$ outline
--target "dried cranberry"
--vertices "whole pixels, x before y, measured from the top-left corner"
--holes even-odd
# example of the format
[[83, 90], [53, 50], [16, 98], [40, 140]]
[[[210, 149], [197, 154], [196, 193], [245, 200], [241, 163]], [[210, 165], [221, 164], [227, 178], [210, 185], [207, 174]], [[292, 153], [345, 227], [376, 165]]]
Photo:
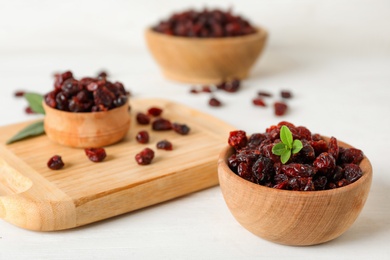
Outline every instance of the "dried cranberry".
[[29, 106], [25, 108], [25, 113], [28, 114], [36, 114], [36, 112], [34, 112], [30, 106]]
[[157, 131], [161, 131], [170, 130], [172, 129], [172, 125], [170, 121], [166, 119], [162, 118], [156, 118], [152, 123], [152, 129]]
[[147, 165], [151, 163], [154, 157], [154, 152], [153, 150], [149, 148], [144, 148], [140, 153], [136, 154], [135, 158], [136, 162], [140, 165]]
[[230, 132], [228, 141], [229, 145], [233, 147], [237, 150], [247, 145], [248, 141], [248, 139], [245, 131], [237, 130], [239, 131], [232, 131]]
[[142, 125], [146, 125], [150, 123], [150, 119], [149, 116], [146, 115], [146, 114], [139, 112], [138, 114], [137, 112], [136, 118], [137, 122]]
[[113, 103], [115, 107], [119, 107], [127, 103], [128, 97], [124, 95], [119, 95], [121, 96], [116, 97], [113, 102]]
[[213, 97], [211, 99], [210, 97], [209, 104], [210, 106], [217, 107], [221, 106], [222, 104], [217, 98]]
[[86, 156], [93, 162], [99, 162], [103, 161], [106, 157], [106, 153], [104, 148], [86, 148], [88, 149], [84, 149]]
[[260, 182], [263, 182], [270, 181], [274, 174], [273, 161], [270, 159], [266, 157], [262, 156], [260, 156], [253, 166], [252, 169], [254, 175], [260, 184]]
[[333, 156], [326, 152], [323, 152], [314, 160], [313, 165], [319, 173], [320, 172], [325, 173], [329, 173], [333, 171], [336, 165], [336, 162]]
[[284, 98], [288, 99], [292, 97], [292, 96], [291, 92], [287, 90], [283, 90], [282, 92], [281, 90], [281, 97]]
[[314, 175], [316, 173], [316, 169], [313, 167], [307, 164], [290, 163], [290, 164], [283, 165], [281, 169], [283, 173], [290, 177], [310, 177]]
[[159, 141], [156, 145], [157, 149], [170, 150], [174, 149], [173, 148], [172, 143], [167, 140], [161, 140], [163, 141]]
[[358, 165], [354, 164], [346, 164], [344, 167], [344, 172], [346, 180], [350, 183], [352, 183], [359, 179], [362, 175], [363, 174], [361, 169]]
[[98, 73], [98, 77], [100, 78], [104, 78], [108, 77], [108, 73], [106, 71], [102, 71]]
[[15, 97], [23, 97], [25, 93], [25, 91], [15, 91], [14, 94]]
[[177, 133], [181, 134], [182, 135], [186, 135], [190, 132], [190, 128], [186, 125], [185, 124], [173, 123], [172, 125], [172, 129]]
[[285, 103], [281, 102], [275, 102], [274, 105], [274, 112], [276, 116], [283, 116], [286, 112], [288, 107]]
[[247, 180], [254, 182], [254, 179], [252, 174], [251, 169], [248, 165], [247, 163], [242, 162], [238, 164], [237, 171], [238, 175]]
[[259, 91], [257, 94], [259, 95], [257, 96], [266, 97], [272, 97], [272, 95], [268, 92], [263, 91]]
[[363, 160], [364, 156], [363, 152], [361, 150], [354, 148], [345, 148], [347, 149], [340, 150], [339, 158], [341, 163], [351, 163], [358, 164]]
[[54, 170], [58, 170], [64, 167], [64, 164], [62, 160], [61, 156], [57, 155], [53, 155], [55, 156], [51, 157], [47, 163], [47, 165], [50, 169]]
[[198, 94], [200, 92], [196, 87], [192, 87], [190, 90], [190, 93], [194, 94]]
[[152, 107], [150, 108], [149, 108], [147, 113], [152, 116], [157, 117], [161, 115], [163, 111], [161, 108], [156, 107]]
[[149, 133], [146, 131], [140, 131], [136, 136], [136, 140], [140, 143], [145, 144], [149, 142]]
[[266, 105], [264, 101], [262, 101], [264, 100], [260, 98], [256, 98], [252, 100], [252, 101], [255, 106], [259, 106], [266, 107]]
[[209, 93], [213, 92], [212, 91], [210, 86], [206, 85], [202, 86], [202, 92]]
[[238, 91], [240, 87], [240, 80], [236, 79], [233, 79], [233, 80], [225, 82], [223, 89], [224, 90], [227, 92], [233, 93]]
[[337, 141], [338, 140], [334, 137], [331, 137], [328, 144], [328, 150], [329, 154], [331, 154], [335, 160], [337, 160], [339, 155], [339, 147]]

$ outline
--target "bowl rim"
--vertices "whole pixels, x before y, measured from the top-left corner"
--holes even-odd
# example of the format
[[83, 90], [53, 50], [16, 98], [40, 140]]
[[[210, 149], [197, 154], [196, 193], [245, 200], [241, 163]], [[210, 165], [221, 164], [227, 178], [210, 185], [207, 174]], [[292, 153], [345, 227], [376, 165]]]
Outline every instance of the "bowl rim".
[[47, 110], [57, 113], [67, 115], [77, 115], [81, 116], [81, 115], [85, 116], [92, 115], [103, 115], [105, 112], [106, 114], [113, 113], [119, 109], [123, 109], [123, 107], [127, 105], [130, 106], [129, 100], [128, 98], [127, 102], [122, 105], [118, 107], [113, 108], [106, 111], [87, 112], [77, 112], [65, 111], [54, 108], [46, 104], [45, 100], [42, 100], [42, 105], [46, 113]]
[[[218, 163], [218, 168], [220, 169], [217, 174], [225, 174], [237, 181], [242, 185], [249, 185], [252, 189], [256, 189], [261, 190], [265, 192], [282, 193], [289, 194], [295, 196], [313, 196], [313, 193], [324, 196], [331, 195], [348, 192], [353, 189], [355, 189], [363, 183], [369, 181], [372, 177], [372, 166], [370, 161], [365, 155], [359, 166], [363, 165], [365, 170], [367, 171], [363, 171], [363, 175], [356, 181], [345, 186], [332, 189], [325, 190], [305, 191], [300, 191], [290, 190], [278, 189], [257, 184], [249, 181], [242, 178], [232, 171], [228, 165], [227, 160], [229, 156], [233, 153], [234, 148], [228, 145], [221, 151], [219, 156]], [[354, 147], [350, 145], [341, 141], [337, 141], [340, 147], [352, 148]], [[327, 140], [329, 140], [327, 136], [321, 136]]]
[[171, 35], [166, 34], [159, 32], [153, 30], [153, 26], [150, 26], [146, 28], [145, 32], [146, 36], [148, 34], [154, 35], [157, 37], [179, 41], [205, 42], [216, 42], [239, 41], [250, 41], [257, 38], [264, 39], [268, 36], [268, 31], [262, 27], [258, 26], [253, 26], [253, 27], [256, 31], [253, 33], [239, 36], [219, 37], [209, 37], [205, 38], [195, 37], [190, 37]]

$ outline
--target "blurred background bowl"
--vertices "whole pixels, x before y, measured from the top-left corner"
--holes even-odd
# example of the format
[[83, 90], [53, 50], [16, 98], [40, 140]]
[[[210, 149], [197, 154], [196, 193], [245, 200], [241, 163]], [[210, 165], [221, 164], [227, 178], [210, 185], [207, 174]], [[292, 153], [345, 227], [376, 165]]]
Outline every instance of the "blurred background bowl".
[[257, 27], [255, 33], [243, 36], [214, 38], [193, 38], [167, 35], [162, 33], [156, 32], [149, 28], [145, 31], [145, 36], [148, 47], [152, 55], [160, 67], [165, 77], [172, 80], [188, 83], [219, 83], [223, 80], [236, 78], [241, 79], [248, 77], [250, 70], [262, 52], [264, 48], [268, 34], [264, 29]]
[[[372, 167], [370, 161], [365, 156], [360, 164], [363, 174], [357, 181], [343, 187], [328, 190], [314, 191], [296, 191], [275, 189], [253, 183], [238, 176], [229, 168], [227, 160], [234, 151], [232, 147], [228, 146], [220, 154], [218, 165], [218, 171], [220, 186], [226, 203], [232, 214], [242, 226], [257, 236], [273, 242], [281, 244], [298, 246], [319, 244], [329, 241], [338, 237], [350, 228], [362, 210], [369, 192], [372, 180]], [[344, 143], [338, 141], [340, 147], [352, 147]]]

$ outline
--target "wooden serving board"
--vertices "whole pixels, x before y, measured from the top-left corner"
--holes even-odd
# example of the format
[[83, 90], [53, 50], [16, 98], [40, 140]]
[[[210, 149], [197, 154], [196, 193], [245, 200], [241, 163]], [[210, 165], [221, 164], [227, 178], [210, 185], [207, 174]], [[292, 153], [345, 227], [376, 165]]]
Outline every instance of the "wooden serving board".
[[[226, 144], [229, 131], [233, 130], [233, 127], [217, 119], [183, 105], [160, 99], [131, 100], [131, 109], [132, 123], [127, 136], [122, 142], [106, 147], [107, 158], [103, 162], [93, 163], [85, 155], [83, 149], [65, 147], [52, 142], [44, 135], [5, 145], [6, 140], [31, 122], [0, 127], [0, 218], [26, 229], [42, 231], [47, 231], [67, 229], [91, 223], [165, 201], [218, 184], [217, 163], [219, 153]], [[185, 123], [191, 128], [190, 134], [184, 136], [171, 131], [158, 132], [151, 130], [151, 125], [143, 126], [136, 123], [135, 116], [136, 112], [145, 112], [150, 106], [157, 106], [164, 109], [162, 116], [174, 122]], [[152, 164], [145, 166], [138, 165], [134, 158], [136, 153], [147, 147], [151, 148], [156, 152]], [[55, 171], [48, 168], [46, 164], [50, 157], [56, 154], [61, 155], [65, 164], [63, 169]], [[134, 136], [141, 130], [149, 130], [150, 142], [146, 144], [138, 144]], [[156, 143], [164, 138], [173, 143], [173, 151], [156, 150]]]

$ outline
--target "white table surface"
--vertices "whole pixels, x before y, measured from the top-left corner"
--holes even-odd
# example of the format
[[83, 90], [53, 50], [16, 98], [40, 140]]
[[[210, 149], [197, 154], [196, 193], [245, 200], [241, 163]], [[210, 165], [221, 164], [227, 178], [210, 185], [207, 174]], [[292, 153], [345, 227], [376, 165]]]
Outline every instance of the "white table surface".
[[[17, 89], [46, 93], [52, 88], [52, 72], [71, 69], [77, 77], [92, 75], [102, 69], [108, 69], [111, 79], [121, 81], [131, 90], [135, 98], [161, 97], [179, 102], [208, 113], [250, 133], [264, 131], [266, 127], [283, 120], [306, 126], [314, 132], [334, 136], [363, 150], [373, 164], [374, 178], [368, 200], [358, 219], [347, 232], [337, 239], [321, 245], [308, 247], [293, 247], [274, 244], [254, 236], [238, 224], [227, 209], [218, 186], [104, 221], [67, 231], [43, 233], [23, 230], [0, 219], [0, 259], [286, 259], [390, 259], [390, 174], [388, 169], [390, 125], [390, 2], [386, 0], [332, 1], [289, 0], [207, 1], [207, 7], [233, 7], [237, 13], [244, 14], [254, 23], [262, 25], [270, 31], [270, 38], [264, 54], [253, 69], [251, 77], [243, 82], [243, 88], [238, 94], [216, 93], [226, 104], [220, 108], [212, 108], [207, 105], [208, 95], [189, 95], [189, 85], [165, 80], [144, 45], [143, 31], [146, 27], [169, 15], [173, 10], [182, 10], [188, 7], [203, 7], [205, 2], [184, 0], [154, 1], [96, 1], [0, 0], [0, 127], [37, 117], [24, 114], [25, 101], [12, 96]], [[290, 89], [295, 97], [289, 101], [290, 112], [280, 119], [274, 116], [271, 107], [265, 109], [252, 106], [251, 101], [258, 90], [265, 90], [277, 95], [281, 89]]]

